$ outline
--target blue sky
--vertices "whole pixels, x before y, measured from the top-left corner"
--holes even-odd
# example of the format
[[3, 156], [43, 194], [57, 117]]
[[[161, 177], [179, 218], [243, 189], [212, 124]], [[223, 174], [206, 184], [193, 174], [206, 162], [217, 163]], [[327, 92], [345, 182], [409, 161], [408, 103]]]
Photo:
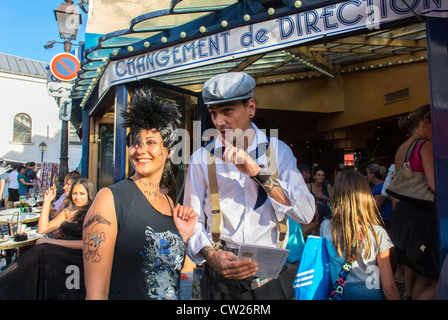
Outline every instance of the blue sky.
[[[59, 35], [57, 22], [53, 11], [58, 8], [60, 4], [66, 2], [62, 0], [1, 0], [0, 21], [0, 52], [45, 62], [49, 63], [55, 55], [64, 51], [62, 44], [55, 44], [53, 48], [47, 50], [43, 46], [48, 41], [55, 40], [59, 42], [63, 42]], [[87, 20], [87, 15], [78, 7], [79, 11], [82, 16], [82, 24], [77, 37], [74, 43], [85, 40], [85, 31]], [[72, 50], [76, 47], [72, 45]]]

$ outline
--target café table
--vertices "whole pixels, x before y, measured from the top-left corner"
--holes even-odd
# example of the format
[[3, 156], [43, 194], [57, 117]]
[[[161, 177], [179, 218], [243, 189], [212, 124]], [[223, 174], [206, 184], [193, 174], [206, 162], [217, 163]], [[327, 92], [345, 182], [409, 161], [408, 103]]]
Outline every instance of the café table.
[[14, 238], [10, 236], [5, 236], [4, 240], [0, 239], [0, 250], [8, 250], [21, 248], [25, 247], [32, 246], [36, 243], [36, 241], [44, 236], [40, 234], [36, 233], [29, 233], [28, 235], [28, 239], [23, 241], [14, 241]]
[[[5, 234], [3, 239], [0, 238], [0, 251], [4, 250], [6, 255], [5, 257], [6, 261], [7, 266], [11, 261], [14, 253], [14, 249], [18, 249], [16, 255], [17, 256], [24, 252], [31, 247], [35, 245], [35, 242], [43, 235], [33, 235], [32, 233], [28, 235], [28, 240], [22, 241], [16, 241], [11, 237]], [[37, 208], [33, 208], [33, 212], [27, 213], [20, 213], [19, 218], [20, 220], [20, 224], [32, 225], [37, 223], [39, 219], [41, 210]], [[17, 218], [18, 208], [10, 209], [0, 210], [0, 225], [7, 225], [9, 230], [8, 224], [12, 217]]]
[[39, 234], [34, 230], [28, 230], [27, 234], [29, 239], [21, 241], [15, 241], [12, 236], [4, 236], [3, 240], [0, 237], [0, 251], [5, 249], [6, 257], [5, 255], [6, 263], [6, 267], [11, 263], [13, 254], [14, 254], [14, 249], [18, 249], [16, 253], [16, 257], [18, 257], [31, 247], [35, 245], [37, 240], [43, 237], [44, 235]]
[[[39, 209], [33, 209], [33, 212], [27, 213], [20, 213], [20, 217], [19, 215], [21, 225], [22, 224], [27, 224], [37, 222], [39, 219], [41, 210]], [[8, 223], [8, 219], [10, 220], [13, 216], [17, 218], [17, 212], [19, 212], [19, 209], [15, 208], [16, 209], [11, 209], [1, 210], [0, 213], [0, 225], [7, 225]]]

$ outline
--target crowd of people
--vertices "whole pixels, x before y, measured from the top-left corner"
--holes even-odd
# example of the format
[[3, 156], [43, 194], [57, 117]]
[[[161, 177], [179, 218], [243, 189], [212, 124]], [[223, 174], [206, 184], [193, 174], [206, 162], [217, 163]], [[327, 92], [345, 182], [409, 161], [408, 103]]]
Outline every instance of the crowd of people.
[[14, 207], [14, 202], [18, 202], [21, 196], [26, 196], [31, 188], [37, 189], [40, 184], [40, 181], [37, 175], [35, 162], [27, 162], [25, 165], [21, 164], [7, 165], [5, 162], [1, 161], [0, 165], [3, 172], [0, 176], [0, 201], [2, 202], [0, 206], [8, 209]]
[[[314, 222], [319, 224], [319, 235], [325, 239], [330, 259], [331, 277], [334, 283], [347, 258], [354, 257], [342, 299], [435, 299], [439, 275], [438, 246], [434, 208], [425, 208], [393, 198], [385, 193], [388, 170], [380, 164], [369, 164], [364, 175], [358, 170], [339, 170], [331, 184], [326, 170], [299, 163], [288, 146], [276, 137], [268, 137], [253, 123], [257, 105], [253, 97], [255, 80], [241, 71], [217, 75], [203, 85], [203, 99], [216, 130], [216, 138], [191, 155], [185, 183], [183, 205], [174, 203], [166, 191], [176, 189], [170, 160], [176, 140], [175, 135], [181, 116], [176, 106], [156, 101], [149, 90], [142, 88], [133, 90], [129, 109], [122, 114], [129, 132], [126, 140], [133, 173], [130, 177], [96, 192], [91, 182], [74, 171], [65, 177], [64, 194], [55, 202], [55, 190], [46, 190], [38, 227], [39, 233], [47, 235], [38, 241], [37, 245], [18, 258], [0, 274], [0, 299], [179, 299], [181, 271], [186, 256], [203, 269], [200, 287], [202, 300], [227, 300], [296, 299], [292, 285], [306, 241], [301, 226]], [[425, 173], [430, 186], [434, 191], [434, 172], [432, 154], [430, 109], [429, 105], [418, 108], [399, 122], [410, 130], [410, 137], [397, 151], [393, 165], [398, 170], [402, 167], [409, 146], [416, 145], [411, 156], [412, 169]], [[238, 250], [241, 243], [289, 249], [289, 254], [278, 278], [261, 278], [256, 276], [260, 266], [250, 259], [238, 259]], [[29, 187], [36, 186], [38, 181], [21, 166], [9, 173], [8, 202], [10, 206]], [[65, 269], [74, 265], [79, 271], [80, 286], [67, 290]], [[379, 285], [366, 285], [372, 269], [379, 271]], [[404, 296], [400, 295], [395, 281], [405, 280]], [[438, 285], [441, 298], [445, 289]], [[396, 172], [389, 170], [391, 178]]]

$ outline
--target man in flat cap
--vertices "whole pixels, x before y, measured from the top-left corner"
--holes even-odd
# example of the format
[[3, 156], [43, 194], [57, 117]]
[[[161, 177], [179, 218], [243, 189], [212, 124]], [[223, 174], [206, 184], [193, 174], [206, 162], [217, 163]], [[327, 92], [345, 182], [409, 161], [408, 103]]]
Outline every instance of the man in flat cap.
[[204, 83], [202, 95], [213, 123], [217, 129], [216, 136], [210, 143], [196, 151], [191, 157], [185, 186], [184, 205], [191, 205], [198, 215], [195, 231], [189, 240], [187, 253], [192, 261], [199, 265], [204, 264], [201, 286], [201, 298], [217, 300], [236, 299], [294, 299], [292, 280], [284, 266], [277, 279], [255, 277], [259, 267], [256, 262], [249, 259], [238, 259], [238, 249], [241, 244], [247, 244], [285, 248], [288, 239], [287, 224], [287, 216], [299, 223], [310, 223], [314, 214], [314, 199], [308, 190], [296, 165], [296, 160], [291, 150], [286, 144], [274, 137], [268, 137], [251, 122], [257, 108], [253, 96], [256, 81], [244, 72], [232, 72], [216, 76]]

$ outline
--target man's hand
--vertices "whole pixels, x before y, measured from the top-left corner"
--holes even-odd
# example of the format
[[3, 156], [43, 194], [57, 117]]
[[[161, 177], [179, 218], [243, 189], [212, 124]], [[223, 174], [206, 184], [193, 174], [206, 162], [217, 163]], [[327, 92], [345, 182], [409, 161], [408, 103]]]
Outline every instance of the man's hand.
[[[226, 148], [223, 154], [223, 159], [225, 163], [233, 163], [240, 172], [249, 176], [249, 177], [253, 177], [257, 175], [261, 170], [259, 165], [243, 150], [239, 149], [236, 145], [236, 140], [234, 139], [233, 145], [226, 140], [220, 136], [218, 137]], [[292, 205], [291, 203], [285, 194], [278, 181], [274, 179], [269, 178], [262, 186], [269, 196], [273, 199], [279, 203], [288, 206]]]
[[260, 169], [258, 165], [244, 150], [237, 147], [235, 139], [233, 145], [226, 140], [220, 135], [218, 137], [224, 145], [225, 149], [222, 156], [223, 160], [226, 164], [233, 163], [240, 172], [247, 175], [251, 177], [255, 176], [259, 173]]
[[250, 259], [240, 260], [237, 259], [237, 256], [230, 252], [224, 251], [220, 251], [208, 250], [206, 256], [207, 261], [210, 265], [212, 267], [218, 271], [226, 278], [239, 280], [247, 278], [255, 275], [258, 270], [258, 266], [256, 262], [252, 262]]

